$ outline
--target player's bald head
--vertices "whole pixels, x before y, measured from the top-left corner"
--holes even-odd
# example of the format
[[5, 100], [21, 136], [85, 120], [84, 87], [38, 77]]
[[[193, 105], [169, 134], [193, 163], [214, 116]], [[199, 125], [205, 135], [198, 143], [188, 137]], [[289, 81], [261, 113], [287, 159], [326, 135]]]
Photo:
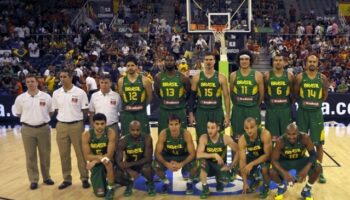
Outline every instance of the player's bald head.
[[130, 122], [129, 127], [137, 127], [141, 126], [140, 122], [136, 120], [134, 120]]
[[286, 132], [299, 132], [298, 126], [294, 123], [289, 123], [291, 124], [288, 124], [286, 128]]

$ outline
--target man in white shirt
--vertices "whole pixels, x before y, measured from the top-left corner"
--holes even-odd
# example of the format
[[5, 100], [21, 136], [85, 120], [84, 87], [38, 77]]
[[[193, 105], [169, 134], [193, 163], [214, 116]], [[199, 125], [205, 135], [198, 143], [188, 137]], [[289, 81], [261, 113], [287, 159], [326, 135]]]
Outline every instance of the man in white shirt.
[[119, 135], [119, 131], [118, 124], [119, 120], [118, 118], [118, 114], [120, 111], [122, 103], [121, 98], [119, 94], [111, 90], [111, 87], [112, 83], [110, 77], [110, 75], [102, 75], [99, 80], [100, 88], [100, 90], [92, 95], [89, 106], [89, 111], [90, 125], [92, 128], [93, 122], [93, 117], [96, 113], [100, 113], [104, 114], [107, 118], [107, 127], [111, 128], [115, 131], [116, 135], [116, 141], [118, 141]]
[[96, 72], [92, 71], [92, 72], [90, 71], [88, 75], [88, 76], [85, 81], [86, 81], [87, 90], [88, 94], [88, 97], [91, 97], [92, 94], [98, 90], [97, 84], [95, 79], [93, 78], [96, 77]]
[[70, 154], [71, 148], [71, 144], [73, 144], [78, 163], [78, 167], [83, 188], [89, 188], [90, 186], [88, 179], [88, 172], [86, 168], [86, 161], [83, 155], [82, 148], [82, 134], [84, 130], [83, 118], [87, 115], [88, 107], [88, 100], [86, 92], [72, 84], [73, 72], [68, 69], [63, 69], [60, 73], [60, 80], [62, 84], [62, 87], [53, 92], [53, 107], [58, 112], [57, 117], [58, 122], [56, 126], [56, 133], [57, 131], [56, 140], [58, 145], [61, 161], [61, 163], [64, 181], [59, 185], [58, 189], [64, 189], [72, 184], [71, 167], [71, 159]]
[[38, 47], [38, 44], [32, 39], [30, 43], [28, 45], [29, 52], [29, 56], [32, 58], [39, 58], [40, 56], [40, 51]]
[[27, 174], [31, 183], [29, 189], [34, 190], [38, 188], [39, 174], [37, 159], [37, 148], [39, 152], [41, 172], [45, 185], [53, 185], [54, 183], [51, 178], [50, 173], [50, 163], [51, 141], [51, 134], [49, 125], [50, 117], [53, 113], [52, 100], [48, 94], [43, 92], [38, 89], [38, 82], [35, 75], [29, 75], [26, 76], [25, 82], [28, 88], [27, 92], [22, 94], [17, 97], [14, 103], [16, 115], [19, 117], [22, 124], [21, 130], [26, 159]]

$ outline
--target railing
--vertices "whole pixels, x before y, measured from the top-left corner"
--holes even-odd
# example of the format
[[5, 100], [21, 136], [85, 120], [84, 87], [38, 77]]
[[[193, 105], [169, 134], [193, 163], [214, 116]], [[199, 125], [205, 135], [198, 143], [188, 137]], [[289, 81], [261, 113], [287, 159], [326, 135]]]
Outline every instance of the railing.
[[88, 7], [90, 1], [88, 0], [87, 0], [82, 7], [82, 8], [79, 9], [78, 13], [73, 19], [71, 23], [71, 24], [77, 28], [78, 28], [78, 27], [84, 20], [84, 18], [88, 16], [88, 15], [87, 11]]

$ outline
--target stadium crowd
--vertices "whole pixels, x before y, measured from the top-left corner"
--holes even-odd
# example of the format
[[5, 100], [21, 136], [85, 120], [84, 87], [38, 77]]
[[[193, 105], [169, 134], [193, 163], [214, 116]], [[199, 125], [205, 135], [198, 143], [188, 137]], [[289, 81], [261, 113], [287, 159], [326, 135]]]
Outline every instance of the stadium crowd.
[[[168, 21], [155, 15], [161, 11], [161, 1], [126, 1], [121, 5], [116, 22], [110, 26], [101, 23], [93, 27], [87, 23], [81, 24], [77, 27], [71, 25], [72, 13], [80, 8], [83, 2], [78, 0], [67, 0], [71, 12], [67, 12], [64, 2], [57, 1], [57, 5], [53, 7], [42, 8], [29, 0], [2, 6], [0, 13], [0, 77], [0, 95], [17, 95], [26, 90], [24, 80], [25, 74], [34, 73], [39, 77], [39, 88], [50, 93], [60, 86], [57, 72], [62, 68], [67, 66], [75, 70], [74, 84], [89, 92], [91, 85], [97, 85], [99, 75], [110, 73], [114, 85], [120, 76], [124, 76], [126, 68], [124, 60], [125, 56], [134, 55], [138, 60], [142, 72], [152, 80], [154, 75], [163, 69], [165, 56], [170, 54], [175, 56], [180, 71], [188, 75], [190, 69], [201, 69], [203, 65], [202, 61], [206, 50], [210, 49], [208, 35], [188, 34], [185, 13], [185, 2], [179, 0], [175, 1], [174, 10], [175, 10], [174, 21]], [[274, 30], [274, 34], [268, 36], [268, 47], [271, 57], [277, 53], [282, 53], [286, 60], [286, 67], [295, 74], [303, 70], [303, 62], [305, 57], [312, 53], [317, 53], [320, 58], [320, 71], [328, 77], [331, 83], [330, 92], [348, 92], [350, 84], [350, 64], [348, 38], [340, 29], [338, 20], [327, 17], [319, 17], [315, 14], [308, 16], [296, 17], [293, 5], [289, 9], [289, 18], [281, 10], [285, 9], [283, 2], [274, 0], [267, 0], [254, 4], [254, 20], [256, 26], [269, 27]], [[256, 56], [264, 45], [259, 44], [257, 38], [253, 37], [246, 45]]]

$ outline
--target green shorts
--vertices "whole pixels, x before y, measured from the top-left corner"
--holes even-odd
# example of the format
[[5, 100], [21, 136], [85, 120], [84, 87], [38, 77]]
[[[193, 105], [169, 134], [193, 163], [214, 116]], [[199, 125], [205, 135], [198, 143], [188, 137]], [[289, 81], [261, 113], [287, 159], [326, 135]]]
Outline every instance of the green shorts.
[[[184, 161], [187, 157], [188, 156], [169, 156], [163, 155], [163, 158], [168, 162], [173, 161], [180, 162]], [[194, 167], [198, 167], [198, 164], [196, 160], [192, 160], [192, 161], [188, 163], [183, 167], [183, 171], [189, 173]], [[154, 160], [153, 163], [153, 167], [156, 169], [161, 169], [162, 171], [166, 171], [167, 169], [163, 164], [156, 160]]]
[[246, 107], [242, 106], [233, 105], [231, 115], [231, 126], [233, 137], [233, 138], [237, 138], [238, 137], [244, 133], [244, 120], [249, 117], [255, 118], [258, 126], [261, 124], [261, 119], [260, 110], [259, 106]]
[[207, 133], [207, 124], [209, 120], [214, 120], [220, 123], [221, 129], [219, 130], [223, 130], [224, 114], [222, 108], [212, 109], [206, 109], [198, 107], [195, 114], [196, 122], [196, 131], [197, 141], [198, 141], [201, 135]]
[[229, 171], [221, 171], [222, 166], [219, 165], [215, 162], [211, 160], [207, 159], [200, 159], [200, 161], [201, 169], [202, 169], [206, 172], [208, 177], [212, 177], [215, 176], [217, 181], [225, 183], [229, 183], [230, 173]]
[[[280, 160], [279, 162], [282, 168], [288, 171], [294, 169], [298, 172], [297, 173], [301, 171], [308, 163], [309, 162], [309, 158], [307, 157], [303, 157], [305, 158], [302, 158], [294, 160]], [[308, 175], [311, 175], [315, 170], [317, 166], [321, 167], [321, 165], [315, 160], [312, 164], [312, 165], [308, 173]]]
[[314, 110], [310, 110], [299, 108], [297, 111], [297, 124], [300, 131], [304, 132], [309, 134], [314, 145], [323, 145], [324, 143], [325, 137], [324, 126], [324, 122], [323, 115], [321, 109]]
[[163, 129], [168, 128], [168, 118], [170, 114], [175, 114], [179, 116], [181, 120], [181, 128], [187, 129], [187, 117], [185, 109], [174, 109], [172, 110], [160, 108], [159, 112], [158, 125], [158, 135]]
[[[260, 164], [253, 167], [253, 169], [256, 168], [270, 168], [270, 166], [271, 166], [269, 161], [261, 163]], [[248, 157], [247, 155], [246, 159], [246, 163], [248, 164], [253, 161], [257, 159], [257, 158]]]
[[140, 111], [134, 112], [125, 111], [121, 112], [121, 123], [122, 135], [124, 135], [129, 132], [129, 125], [131, 121], [136, 120], [140, 122], [141, 124], [141, 132], [146, 134], [150, 134], [150, 130], [149, 121], [146, 110], [145, 109]]
[[288, 124], [292, 123], [291, 109], [289, 107], [287, 108], [267, 108], [266, 113], [265, 122], [265, 126], [270, 132], [272, 136], [273, 141], [276, 141], [277, 138], [284, 134], [286, 128]]
[[99, 197], [103, 197], [105, 194], [106, 189], [107, 185], [106, 178], [106, 171], [105, 166], [101, 163], [100, 163], [96, 165], [91, 169], [91, 176], [90, 178], [93, 190], [95, 195]]

